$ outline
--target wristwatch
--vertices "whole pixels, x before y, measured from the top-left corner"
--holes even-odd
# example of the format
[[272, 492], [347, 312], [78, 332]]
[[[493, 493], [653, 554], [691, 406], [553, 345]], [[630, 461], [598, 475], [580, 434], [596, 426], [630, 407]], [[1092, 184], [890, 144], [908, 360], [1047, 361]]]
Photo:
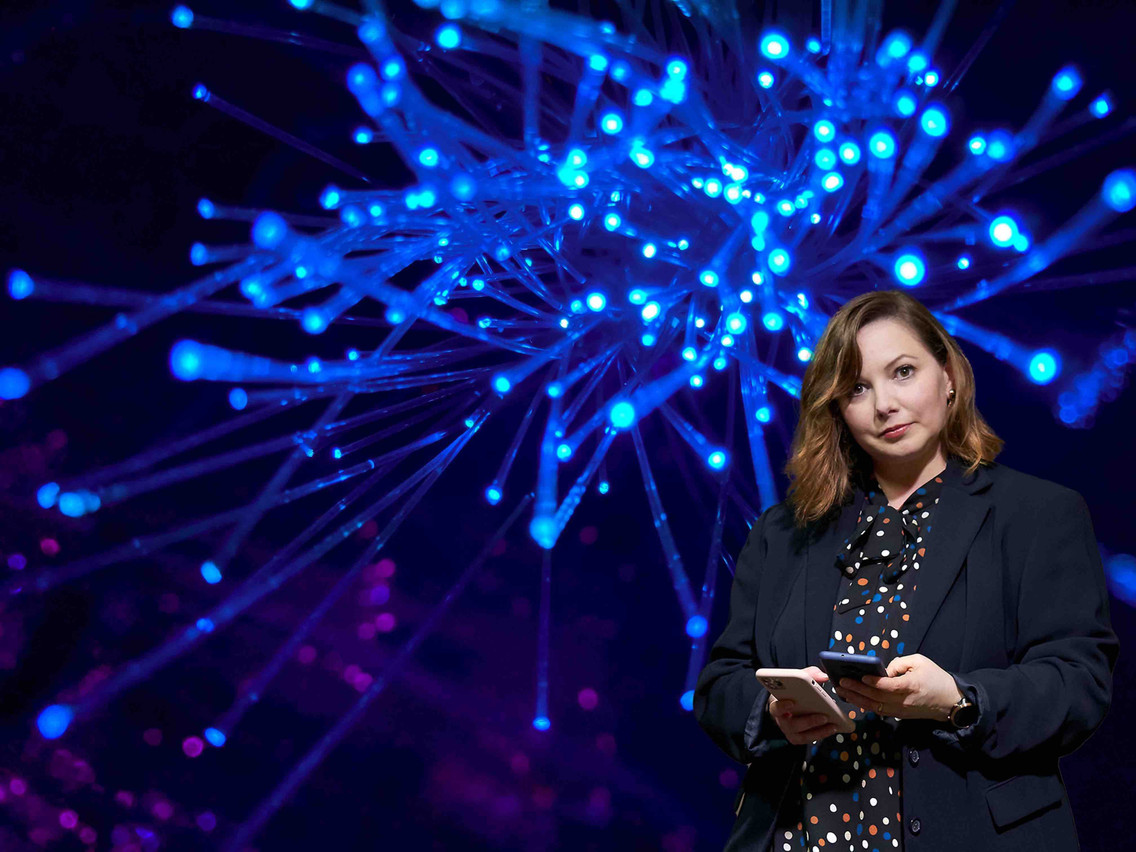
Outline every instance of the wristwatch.
[[960, 729], [968, 727], [972, 725], [978, 720], [979, 712], [977, 705], [973, 703], [964, 696], [950, 709], [948, 716], [948, 720], [956, 729]]

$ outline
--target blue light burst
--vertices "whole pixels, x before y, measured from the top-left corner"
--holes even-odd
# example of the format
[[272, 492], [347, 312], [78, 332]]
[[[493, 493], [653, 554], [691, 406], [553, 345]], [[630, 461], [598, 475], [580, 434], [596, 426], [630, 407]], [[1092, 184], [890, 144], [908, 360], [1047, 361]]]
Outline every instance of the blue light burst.
[[[1112, 172], [1071, 219], [1044, 236], [1037, 216], [1003, 213], [988, 200], [1021, 178], [1020, 160], [1043, 142], [1084, 81], [1071, 65], [1057, 74], [1025, 132], [968, 128], [951, 77], [929, 104], [927, 90], [940, 84], [931, 43], [897, 31], [874, 41], [879, 22], [841, 2], [822, 39], [767, 29], [754, 44], [710, 15], [701, 22], [708, 45], [656, 44], [641, 26], [620, 26], [541, 6], [522, 14], [501, 2], [418, 3], [432, 19], [424, 35], [404, 37], [373, 3], [362, 14], [325, 2], [293, 0], [295, 8], [326, 17], [357, 42], [339, 77], [359, 108], [333, 134], [352, 152], [350, 164], [235, 106], [201, 83], [191, 91], [198, 109], [212, 108], [267, 133], [340, 174], [303, 212], [254, 211], [220, 199], [198, 201], [202, 228], [249, 228], [248, 244], [194, 246], [190, 256], [204, 274], [167, 294], [123, 301], [122, 292], [10, 271], [9, 296], [125, 309], [106, 325], [20, 366], [0, 367], [0, 399], [17, 399], [173, 315], [228, 314], [226, 322], [286, 320], [296, 344], [274, 350], [251, 331], [235, 347], [205, 322], [167, 354], [170, 373], [183, 382], [218, 383], [229, 403], [222, 421], [181, 440], [163, 442], [118, 465], [38, 489], [39, 506], [77, 518], [275, 453], [277, 466], [249, 501], [219, 505], [194, 526], [168, 530], [8, 585], [8, 596], [41, 592], [76, 577], [198, 536], [210, 549], [191, 579], [216, 587], [221, 603], [69, 705], [50, 705], [38, 718], [41, 735], [54, 738], [141, 678], [185, 654], [374, 521], [381, 531], [345, 560], [343, 589], [360, 576], [459, 456], [482, 466], [475, 499], [506, 517], [498, 536], [526, 526], [543, 559], [534, 730], [549, 731], [549, 591], [556, 546], [580, 505], [610, 494], [647, 502], [682, 628], [691, 642], [690, 675], [674, 691], [689, 711], [724, 557], [722, 524], [708, 537], [704, 576], [694, 581], [672, 533], [649, 436], [663, 429], [685, 447], [733, 520], [747, 522], [780, 499], [770, 442], [778, 441], [800, 396], [801, 375], [833, 310], [856, 292], [893, 281], [932, 294], [943, 326], [1059, 400], [1058, 422], [1082, 427], [1136, 357], [1136, 338], [1115, 340], [1076, 385], [1046, 390], [1075, 372], [1075, 357], [1009, 336], [959, 319], [958, 310], [1036, 279], [1136, 204], [1136, 175], [1126, 167]], [[226, 598], [230, 567], [268, 516], [299, 499], [324, 502], [309, 523]], [[346, 732], [336, 727], [280, 784], [293, 790]], [[234, 736], [248, 705], [239, 698], [203, 736], [216, 747]], [[307, 422], [234, 447], [244, 426], [269, 421], [280, 412]], [[282, 799], [274, 794], [235, 835], [232, 849], [251, 839]], [[740, 402], [744, 437], [705, 402], [713, 398]], [[462, 109], [446, 111], [417, 76], [428, 72]], [[207, 24], [179, 5], [170, 21], [193, 36]], [[260, 689], [275, 677], [288, 644], [254, 676]], [[334, 600], [329, 596], [288, 642], [307, 634]], [[405, 166], [405, 181], [384, 183], [391, 157]], [[607, 468], [617, 441], [632, 470]], [[1102, 119], [1114, 109], [1104, 93], [1088, 109]], [[360, 709], [382, 692], [384, 677], [360, 695]], [[489, 423], [507, 449], [479, 441]], [[1088, 274], [1058, 279], [1063, 287], [1090, 282]]]

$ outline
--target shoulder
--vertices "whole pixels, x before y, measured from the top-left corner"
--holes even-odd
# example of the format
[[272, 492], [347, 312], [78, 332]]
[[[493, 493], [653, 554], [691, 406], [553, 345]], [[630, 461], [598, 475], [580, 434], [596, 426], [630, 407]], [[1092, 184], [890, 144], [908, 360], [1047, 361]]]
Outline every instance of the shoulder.
[[1041, 478], [998, 463], [983, 466], [992, 483], [987, 492], [990, 498], [1002, 512], [1004, 516], [1035, 524], [1060, 516], [1087, 514], [1086, 502], [1080, 493], [1073, 489], [1053, 481]]

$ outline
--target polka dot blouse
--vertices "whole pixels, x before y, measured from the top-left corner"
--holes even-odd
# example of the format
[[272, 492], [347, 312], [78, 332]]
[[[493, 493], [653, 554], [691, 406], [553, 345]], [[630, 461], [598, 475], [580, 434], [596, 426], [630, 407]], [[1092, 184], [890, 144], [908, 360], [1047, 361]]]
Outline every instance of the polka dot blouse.
[[[836, 697], [828, 684], [829, 693], [856, 724], [855, 732], [835, 735], [808, 747], [801, 769], [798, 796], [786, 796], [772, 844], [773, 852], [848, 850], [852, 852], [885, 852], [903, 848], [901, 785], [901, 745], [896, 737], [897, 720], [862, 712]], [[898, 510], [890, 506], [877, 481], [870, 480], [854, 533], [841, 546], [835, 561], [843, 579], [834, 605], [829, 650], [878, 656], [886, 663], [904, 653], [904, 630], [918, 585], [918, 573], [925, 556], [923, 537], [928, 533], [943, 482], [942, 472], [915, 491]]]

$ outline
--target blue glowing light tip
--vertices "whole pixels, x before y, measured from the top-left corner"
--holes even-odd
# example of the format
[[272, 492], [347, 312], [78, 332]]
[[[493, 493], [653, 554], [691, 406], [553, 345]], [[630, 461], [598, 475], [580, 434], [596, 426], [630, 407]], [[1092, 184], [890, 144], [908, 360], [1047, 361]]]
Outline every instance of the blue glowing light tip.
[[533, 719], [532, 724], [533, 728], [539, 731], [548, 731], [551, 725], [550, 719], [546, 716], [538, 716]]
[[194, 14], [190, 8], [184, 5], [178, 5], [171, 11], [170, 18], [171, 22], [175, 27], [185, 29], [193, 25]]
[[204, 580], [211, 585], [219, 583], [222, 579], [222, 573], [219, 567], [212, 560], [208, 560], [201, 565], [200, 572]]
[[1112, 172], [1106, 179], [1102, 187], [1102, 198], [1109, 207], [1118, 213], [1129, 212], [1136, 206], [1136, 171], [1129, 169], [1123, 169]]
[[28, 297], [34, 290], [34, 281], [27, 272], [21, 269], [14, 269], [9, 273], [8, 280], [8, 291], [11, 298], [15, 300], [20, 300]]
[[30, 378], [24, 370], [15, 367], [0, 368], [0, 399], [7, 400], [17, 399], [26, 395], [31, 386]]
[[701, 615], [693, 615], [686, 623], [686, 631], [687, 635], [693, 638], [698, 638], [704, 636], [708, 628], [708, 623], [706, 618]]
[[37, 718], [37, 726], [42, 736], [48, 739], [57, 739], [65, 733], [74, 717], [74, 710], [69, 705], [54, 704], [44, 709]]
[[680, 698], [680, 705], [684, 710], [689, 712], [693, 710], [694, 696], [694, 690], [688, 690], [683, 692]]
[[209, 743], [215, 747], [221, 747], [225, 745], [227, 738], [225, 734], [220, 730], [214, 727], [209, 727], [204, 732], [204, 737]]

